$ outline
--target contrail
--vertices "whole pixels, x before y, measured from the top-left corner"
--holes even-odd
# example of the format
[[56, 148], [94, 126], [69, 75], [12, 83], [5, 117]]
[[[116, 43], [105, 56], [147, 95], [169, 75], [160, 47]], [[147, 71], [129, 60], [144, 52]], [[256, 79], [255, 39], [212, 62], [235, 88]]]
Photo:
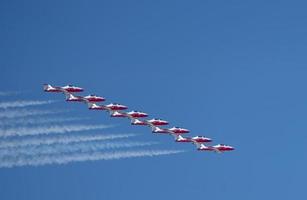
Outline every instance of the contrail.
[[20, 110], [9, 110], [1, 111], [0, 114], [0, 118], [6, 118], [8, 119], [20, 117], [26, 117], [30, 116], [43, 115], [54, 114], [67, 112], [67, 110], [34, 110], [22, 109]]
[[2, 102], [0, 102], [0, 109], [14, 108], [21, 107], [31, 106], [42, 105], [53, 103], [58, 101], [49, 100], [45, 101], [35, 100], [17, 100], [19, 101]]
[[108, 134], [110, 135], [69, 135], [71, 136], [65, 135], [48, 136], [40, 137], [35, 136], [27, 137], [26, 137], [22, 139], [18, 138], [14, 138], [9, 140], [0, 140], [0, 152], [2, 148], [13, 148], [31, 146], [45, 145], [60, 144], [66, 144], [80, 142], [84, 142], [97, 141], [106, 140], [119, 139], [133, 137], [138, 135], [136, 134], [116, 134], [112, 135]]
[[0, 137], [20, 136], [41, 135], [45, 135], [53, 133], [64, 133], [82, 131], [92, 130], [103, 129], [113, 127], [110, 125], [87, 125], [77, 124], [74, 124], [70, 125], [57, 125], [47, 126], [27, 127], [21, 127], [11, 128], [0, 130]]
[[59, 117], [57, 118], [26, 118], [8, 119], [4, 119], [0, 121], [0, 126], [6, 126], [25, 125], [31, 125], [53, 123], [58, 122], [62, 123], [63, 122], [77, 121], [86, 120], [90, 118], [82, 117]]
[[176, 154], [186, 152], [182, 150], [132, 150], [128, 151], [124, 151], [104, 152], [79, 153], [68, 154], [52, 155], [46, 155], [35, 157], [12, 158], [4, 161], [0, 161], [0, 168], [7, 168], [25, 166], [39, 166], [51, 164], [67, 164], [73, 162], [91, 161], [104, 160], [109, 160], [129, 158], [142, 157], [150, 157], [164, 155]]
[[67, 145], [59, 144], [49, 145], [31, 146], [19, 148], [9, 148], [0, 150], [0, 161], [4, 160], [11, 157], [16, 158], [27, 156], [41, 156], [45, 154], [49, 155], [53, 154], [72, 153], [77, 152], [81, 153], [92, 152], [100, 151], [105, 149], [126, 148], [136, 147], [147, 146], [158, 144], [157, 142], [105, 142], [97, 141], [95, 142], [85, 142], [71, 143]]

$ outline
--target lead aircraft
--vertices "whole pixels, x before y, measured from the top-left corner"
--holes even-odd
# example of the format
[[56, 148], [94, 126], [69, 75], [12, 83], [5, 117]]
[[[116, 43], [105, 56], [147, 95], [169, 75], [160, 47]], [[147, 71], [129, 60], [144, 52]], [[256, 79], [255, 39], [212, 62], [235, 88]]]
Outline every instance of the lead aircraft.
[[45, 92], [71, 92], [69, 93], [76, 92], [81, 92], [85, 90], [83, 88], [71, 85], [67, 85], [62, 87], [58, 86], [52, 86], [49, 84], [44, 84], [43, 87]]

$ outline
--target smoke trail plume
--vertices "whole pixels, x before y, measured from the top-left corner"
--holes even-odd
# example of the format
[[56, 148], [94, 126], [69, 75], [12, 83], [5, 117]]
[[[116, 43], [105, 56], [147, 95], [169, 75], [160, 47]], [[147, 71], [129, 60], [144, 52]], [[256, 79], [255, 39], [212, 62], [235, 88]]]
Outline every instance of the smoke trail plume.
[[53, 103], [58, 101], [53, 101], [49, 100], [47, 101], [31, 100], [19, 100], [17, 101], [1, 102], [0, 103], [0, 109], [14, 108], [21, 107], [31, 106], [42, 105]]
[[30, 116], [43, 115], [54, 114], [67, 112], [67, 110], [63, 111], [64, 110], [33, 110], [24, 109], [20, 110], [9, 110], [1, 111], [0, 114], [0, 118], [9, 119], [20, 117], [26, 117]]
[[53, 118], [47, 117], [49, 118], [24, 118], [2, 119], [0, 122], [0, 126], [6, 126], [25, 125], [33, 125], [42, 124], [53, 123], [60, 122], [58, 123], [75, 121], [86, 120], [90, 118], [82, 117], [61, 117]]
[[109, 125], [89, 125], [76, 124], [72, 125], [59, 125], [47, 126], [27, 127], [21, 127], [11, 128], [0, 130], [0, 137], [20, 136], [41, 135], [45, 135], [53, 133], [64, 133], [82, 131], [92, 130], [103, 129], [108, 128], [113, 126]]
[[20, 166], [39, 166], [51, 164], [67, 164], [73, 162], [91, 161], [104, 160], [109, 160], [129, 158], [142, 157], [149, 157], [165, 155], [176, 154], [186, 152], [181, 150], [132, 150], [128, 151], [124, 151], [104, 152], [79, 153], [55, 155], [46, 155], [35, 157], [12, 158], [0, 162], [0, 168], [8, 168]]
[[99, 142], [95, 141], [97, 142], [85, 142], [71, 143], [67, 145], [59, 144], [50, 145], [32, 146], [25, 147], [19, 148], [11, 148], [1, 149], [0, 152], [0, 160], [1, 162], [7, 158], [11, 157], [20, 158], [18, 157], [29, 156], [41, 156], [45, 154], [56, 154], [69, 153], [80, 152], [78, 153], [94, 152], [106, 149], [125, 148], [137, 147], [144, 146], [148, 146], [156, 144], [159, 144], [156, 142], [103, 142], [99, 141]]
[[65, 135], [48, 136], [40, 137], [34, 136], [28, 137], [22, 138], [24, 139], [16, 138], [11, 138], [10, 140], [4, 139], [6, 140], [0, 140], [0, 152], [2, 148], [16, 148], [30, 146], [46, 145], [59, 144], [66, 144], [80, 142], [84, 142], [97, 141], [106, 140], [119, 139], [133, 137], [138, 135], [134, 134], [115, 134], [113, 135], [69, 135], [71, 136]]

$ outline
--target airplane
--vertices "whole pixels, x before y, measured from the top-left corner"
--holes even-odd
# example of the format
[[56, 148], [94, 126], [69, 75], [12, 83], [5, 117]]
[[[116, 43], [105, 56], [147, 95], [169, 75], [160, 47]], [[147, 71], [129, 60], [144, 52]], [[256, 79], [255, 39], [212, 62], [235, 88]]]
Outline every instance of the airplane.
[[88, 104], [88, 108], [92, 110], [105, 110], [110, 111], [108, 112], [115, 111], [124, 110], [128, 108], [127, 106], [120, 104], [116, 103], [112, 103], [107, 105], [98, 105], [94, 103], [89, 102]]
[[151, 126], [160, 126], [167, 125], [170, 123], [168, 121], [156, 118], [152, 118], [154, 119], [147, 120], [147, 123]]
[[143, 112], [137, 111], [131, 111], [126, 113], [117, 111], [111, 111], [110, 113], [111, 117], [127, 117], [131, 119], [131, 121], [132, 121], [137, 118], [141, 118], [149, 116], [148, 115], [148, 114]]
[[132, 118], [131, 121], [131, 125], [148, 125], [147, 121], [145, 121], [138, 119]]
[[76, 96], [70, 93], [65, 91], [64, 93], [66, 97], [66, 101], [77, 102], [88, 102], [86, 103], [100, 102], [105, 101], [105, 98], [103, 97], [98, 96], [93, 94], [89, 95], [82, 97], [84, 96]]
[[184, 137], [181, 135], [176, 134], [172, 134], [175, 138], [175, 142], [184, 142], [203, 143], [212, 142], [212, 139], [207, 137], [201, 136], [188, 137]]
[[105, 98], [103, 97], [92, 94], [90, 95], [84, 96], [83, 99], [85, 99], [86, 102], [100, 102], [105, 101]]
[[89, 102], [87, 103], [88, 105], [88, 109], [93, 110], [106, 110], [105, 106], [103, 105], [98, 105], [94, 103]]
[[126, 113], [118, 111], [112, 111], [114, 112], [110, 112], [110, 116], [113, 117], [127, 117]]
[[131, 111], [126, 113], [128, 118], [131, 118], [129, 119], [134, 118], [141, 118], [149, 116], [148, 115], [148, 114], [144, 112], [136, 111], [132, 110], [134, 111]]
[[170, 133], [181, 134], [187, 133], [191, 132], [187, 129], [178, 127], [173, 127], [167, 130], [171, 131], [170, 132]]
[[133, 118], [131, 121], [131, 124], [134, 125], [148, 125], [152, 127], [154, 126], [158, 126], [167, 125], [169, 124], [168, 121], [167, 121], [160, 119], [155, 118], [148, 120], [144, 120], [144, 121], [137, 119]]
[[44, 84], [43, 87], [44, 91], [47, 92], [81, 92], [85, 90], [82, 88], [71, 85], [67, 85], [62, 87], [56, 86], [52, 86], [49, 84]]
[[152, 132], [154, 133], [158, 133], [173, 134], [183, 134], [191, 132], [187, 129], [182, 128], [178, 127], [173, 127], [169, 129], [163, 129], [156, 126], [153, 126], [152, 128]]
[[128, 107], [124, 105], [116, 103], [110, 103], [112, 104], [105, 105], [106, 109], [110, 111], [113, 111], [126, 110]]
[[197, 142], [193, 143], [197, 146], [197, 150], [202, 151], [213, 151], [217, 153], [222, 153], [227, 151], [231, 151], [234, 150], [234, 147], [227, 145], [223, 144], [219, 144], [212, 146], [207, 146], [202, 143], [198, 143]]

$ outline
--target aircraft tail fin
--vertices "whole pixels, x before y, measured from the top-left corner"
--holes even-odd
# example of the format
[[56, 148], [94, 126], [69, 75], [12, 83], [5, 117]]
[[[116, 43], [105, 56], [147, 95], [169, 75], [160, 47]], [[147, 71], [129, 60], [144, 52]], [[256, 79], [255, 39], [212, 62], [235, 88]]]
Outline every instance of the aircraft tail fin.
[[134, 118], [130, 118], [131, 120], [131, 124], [133, 124], [141, 122], [139, 119]]
[[108, 113], [109, 111], [109, 115], [112, 116], [117, 114], [117, 111], [113, 110], [107, 110]]
[[43, 88], [46, 92], [48, 89], [54, 88], [49, 84], [43, 84]]
[[176, 140], [181, 140], [185, 138], [181, 135], [179, 134], [171, 134], [175, 139]]
[[204, 147], [206, 146], [202, 143], [197, 142], [193, 142], [193, 143], [198, 149]]
[[64, 91], [64, 93], [67, 101], [68, 100], [75, 98], [76, 97], [72, 94], [68, 92]]
[[161, 130], [159, 127], [152, 125], [151, 128], [152, 128], [152, 132], [155, 132]]
[[170, 134], [175, 138], [173, 139], [178, 140], [180, 135], [176, 134]]
[[96, 104], [88, 101], [87, 104], [88, 108], [90, 109], [98, 105], [96, 105]]

